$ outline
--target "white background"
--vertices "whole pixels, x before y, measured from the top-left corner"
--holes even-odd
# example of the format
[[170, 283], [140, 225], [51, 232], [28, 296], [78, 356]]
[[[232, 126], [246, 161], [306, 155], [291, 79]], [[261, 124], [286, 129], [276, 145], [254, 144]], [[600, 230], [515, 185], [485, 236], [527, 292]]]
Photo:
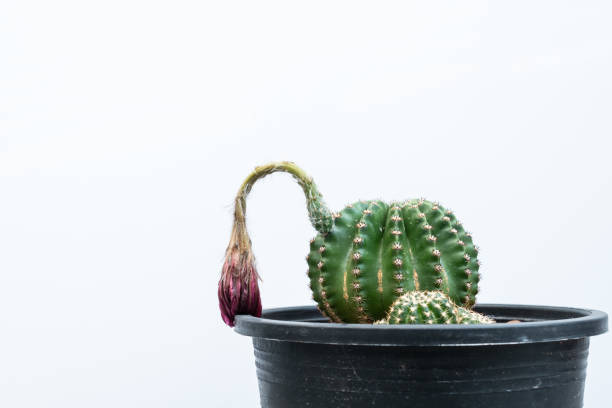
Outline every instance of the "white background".
[[[423, 196], [453, 208], [482, 249], [483, 277], [479, 301], [575, 306], [612, 311], [612, 164], [612, 23], [612, 7], [608, 1], [324, 2], [93, 1], [0, 2], [0, 407], [248, 407], [257, 405], [258, 397], [251, 343], [223, 325], [218, 314], [216, 287], [231, 223], [232, 199], [240, 183], [254, 166], [274, 160], [294, 160], [314, 177], [332, 210], [361, 198], [403, 199]], [[264, 307], [311, 304], [303, 260], [314, 229], [308, 224], [302, 192], [288, 175], [274, 175], [255, 186], [249, 201], [249, 223], [261, 276]], [[609, 400], [612, 337], [592, 338], [585, 407], [604, 407]]]

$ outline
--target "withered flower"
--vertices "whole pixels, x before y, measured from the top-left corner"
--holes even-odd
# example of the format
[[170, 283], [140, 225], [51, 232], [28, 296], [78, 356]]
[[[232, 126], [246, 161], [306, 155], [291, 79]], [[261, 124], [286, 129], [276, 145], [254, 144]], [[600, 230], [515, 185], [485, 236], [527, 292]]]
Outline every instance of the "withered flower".
[[235, 316], [239, 314], [249, 314], [257, 317], [261, 316], [262, 308], [257, 279], [259, 278], [255, 268], [252, 254], [250, 252], [241, 254], [236, 248], [230, 248], [227, 254], [218, 288], [219, 305], [222, 318], [227, 325], [233, 328]]

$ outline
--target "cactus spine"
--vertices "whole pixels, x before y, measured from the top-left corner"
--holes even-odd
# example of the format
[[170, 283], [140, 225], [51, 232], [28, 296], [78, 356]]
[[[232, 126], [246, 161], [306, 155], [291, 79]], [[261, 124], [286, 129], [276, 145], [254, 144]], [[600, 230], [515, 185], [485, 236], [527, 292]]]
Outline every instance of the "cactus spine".
[[469, 233], [465, 231], [452, 212], [435, 203], [422, 199], [388, 204], [378, 200], [356, 202], [345, 207], [340, 213], [331, 214], [313, 180], [294, 164], [289, 162], [278, 162], [256, 168], [243, 183], [235, 199], [234, 224], [219, 287], [220, 308], [224, 321], [232, 326], [235, 314], [252, 314], [259, 317], [261, 310], [255, 265], [245, 221], [246, 198], [255, 182], [266, 175], [276, 172], [288, 172], [297, 180], [305, 193], [310, 221], [319, 234], [311, 240], [310, 251], [307, 257], [309, 278], [313, 296], [321, 312], [335, 322], [356, 323], [372, 323], [385, 317], [393, 303], [404, 294], [416, 291], [439, 291], [448, 295], [453, 302], [468, 309], [473, 306], [478, 289], [479, 271], [476, 248]]
[[456, 305], [443, 293], [439, 291], [414, 291], [401, 296], [392, 305], [386, 317], [376, 322], [376, 324], [490, 324], [495, 322], [486, 316]]

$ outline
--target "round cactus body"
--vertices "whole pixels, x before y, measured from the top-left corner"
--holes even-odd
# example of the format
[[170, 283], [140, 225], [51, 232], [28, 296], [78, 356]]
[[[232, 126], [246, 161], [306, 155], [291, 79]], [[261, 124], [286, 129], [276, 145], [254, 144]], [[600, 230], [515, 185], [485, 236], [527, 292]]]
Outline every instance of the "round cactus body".
[[439, 291], [414, 291], [403, 295], [396, 300], [391, 306], [386, 317], [376, 322], [376, 324], [490, 324], [496, 322], [486, 316], [459, 306], [452, 302], [447, 295]]
[[479, 275], [479, 264], [477, 260], [477, 249], [473, 244], [471, 236], [463, 228], [452, 212], [435, 203], [422, 199], [388, 204], [381, 201], [361, 201], [345, 207], [340, 213], [334, 214], [334, 225], [328, 233], [318, 235], [312, 240], [308, 257], [308, 271], [313, 297], [322, 313], [335, 322], [371, 323], [384, 317], [395, 300], [406, 292], [433, 290], [443, 291], [456, 303], [468, 308], [473, 306], [478, 289]]

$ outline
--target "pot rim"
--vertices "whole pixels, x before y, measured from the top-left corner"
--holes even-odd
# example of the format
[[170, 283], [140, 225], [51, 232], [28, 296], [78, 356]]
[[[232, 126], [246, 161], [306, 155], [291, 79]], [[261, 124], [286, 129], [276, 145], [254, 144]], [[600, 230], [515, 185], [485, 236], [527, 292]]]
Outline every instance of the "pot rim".
[[[560, 341], [587, 337], [605, 333], [608, 329], [608, 318], [607, 313], [597, 310], [550, 306], [499, 304], [479, 304], [473, 309], [492, 317], [501, 323], [491, 324], [463, 325], [458, 324], [450, 325], [439, 324], [427, 325], [385, 325], [328, 323], [315, 306], [301, 306], [267, 309], [263, 311], [261, 318], [248, 315], [235, 316], [235, 331], [241, 335], [274, 340], [309, 343], [352, 345], [405, 346], [454, 346], [508, 344]], [[511, 320], [520, 320], [521, 323], [510, 324], [502, 323]]]

